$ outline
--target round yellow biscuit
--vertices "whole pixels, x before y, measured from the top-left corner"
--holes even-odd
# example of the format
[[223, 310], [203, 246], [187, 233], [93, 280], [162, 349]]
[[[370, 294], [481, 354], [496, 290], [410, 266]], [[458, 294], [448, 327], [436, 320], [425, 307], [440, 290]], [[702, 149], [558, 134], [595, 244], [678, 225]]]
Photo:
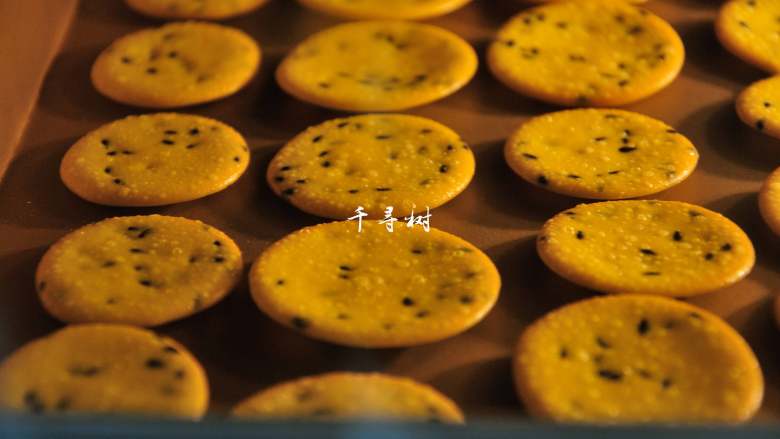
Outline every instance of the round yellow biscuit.
[[780, 138], [780, 111], [777, 110], [780, 105], [780, 76], [775, 76], [752, 84], [741, 92], [736, 101], [736, 110], [741, 120], [746, 124], [768, 135], [776, 138]]
[[751, 270], [755, 261], [754, 249], [747, 235], [735, 224], [720, 214], [698, 206], [676, 201], [639, 201], [615, 201], [581, 205], [555, 216], [544, 225], [537, 240], [538, 253], [547, 266], [562, 277], [588, 288], [609, 293], [638, 293], [682, 297], [706, 293], [735, 283], [745, 277]]
[[263, 419], [370, 420], [427, 421], [450, 423], [463, 423], [463, 415], [455, 403], [432, 387], [404, 378], [377, 373], [357, 373], [337, 372], [299, 379], [279, 384], [258, 393], [239, 403], [233, 410], [233, 417]]
[[237, 283], [243, 271], [241, 251], [227, 235], [199, 221], [176, 217], [153, 215], [112, 218], [82, 227], [63, 237], [46, 252], [37, 268], [36, 283], [39, 296], [48, 313], [65, 322], [78, 323], [94, 322], [123, 323], [144, 326], [158, 325], [188, 316], [211, 306], [223, 298]]
[[698, 151], [688, 139], [661, 121], [637, 113], [609, 109], [575, 109], [538, 116], [524, 123], [508, 140], [505, 147], [505, 158], [512, 169], [525, 180], [557, 193], [581, 198], [612, 199], [630, 198], [656, 193], [680, 183], [692, 173], [698, 161]]
[[764, 183], [760, 191], [758, 199], [759, 208], [761, 215], [766, 223], [775, 234], [780, 235], [780, 167], [770, 174]]
[[723, 46], [730, 52], [744, 61], [768, 72], [775, 73], [780, 72], [780, 41], [778, 37], [777, 18], [780, 14], [780, 2], [773, 0], [730, 0], [722, 5], [715, 23], [716, 35]]
[[377, 221], [363, 220], [361, 232], [357, 221], [334, 222], [305, 228], [289, 235], [271, 246], [256, 261], [250, 273], [250, 286], [253, 298], [261, 310], [280, 323], [298, 330], [304, 335], [342, 345], [371, 348], [411, 346], [442, 340], [462, 332], [479, 322], [496, 303], [500, 287], [500, 278], [497, 270], [489, 258], [473, 245], [455, 236], [433, 228], [427, 233], [421, 225], [409, 227], [401, 221], [394, 223], [393, 233]]
[[171, 339], [146, 330], [123, 325], [89, 324], [70, 326], [27, 344], [0, 363], [0, 407], [34, 414], [87, 413], [108, 413], [137, 414], [198, 419], [206, 412], [209, 398], [209, 390], [206, 375], [198, 362], [182, 345]]
[[471, 80], [477, 70], [477, 57], [473, 48], [465, 41], [453, 33], [432, 25], [399, 21], [364, 21], [338, 25], [315, 34], [302, 42], [283, 60], [276, 72], [277, 81], [284, 90], [296, 98], [318, 105], [334, 109], [359, 112], [374, 111], [397, 111], [433, 102], [454, 93]]
[[91, 75], [93, 84], [100, 93], [120, 103], [149, 108], [175, 108], [213, 101], [235, 93], [250, 81], [259, 67], [261, 56], [260, 48], [250, 36], [235, 28], [200, 22], [180, 22], [165, 25], [161, 27], [134, 32], [119, 39], [101, 53], [92, 67]]
[[190, 19], [219, 20], [231, 18], [248, 13], [265, 4], [268, 0], [125, 0], [129, 7], [142, 14], [152, 17], [168, 19]]
[[79, 196], [94, 203], [116, 206], [157, 206], [193, 200], [221, 191], [236, 181], [245, 171], [249, 162], [249, 150], [243, 137], [231, 127], [212, 119], [191, 115], [163, 113], [150, 115], [132, 116], [105, 125], [87, 134], [69, 149], [61, 162], [60, 175], [66, 186]]
[[296, 137], [278, 152], [268, 167], [267, 180], [274, 192], [306, 212], [335, 219], [345, 219], [354, 215], [358, 206], [363, 207], [369, 218], [383, 218], [386, 207], [393, 206], [395, 215], [424, 214], [454, 198], [467, 187], [474, 175], [475, 161], [473, 153], [461, 138], [449, 128], [430, 119], [400, 114], [364, 115], [332, 120], [310, 128]]
[[764, 383], [759, 363], [746, 341], [732, 328], [717, 316], [702, 309], [671, 299], [652, 296], [630, 295], [602, 297], [577, 302], [551, 312], [526, 329], [520, 338], [514, 360], [515, 379], [518, 392], [529, 412], [535, 416], [560, 422], [613, 423], [730, 423], [746, 421], [759, 409], [763, 395]]
[[456, 10], [467, 4], [472, 0], [297, 0], [306, 7], [334, 16], [350, 19], [397, 19], [414, 20], [425, 19], [447, 14]]
[[609, 0], [585, 0], [581, 1], [554, 2], [523, 11], [504, 25], [489, 48], [487, 57], [490, 68], [499, 80], [519, 93], [552, 103], [567, 106], [617, 106], [637, 101], [657, 92], [672, 82], [681, 70], [684, 60], [684, 48], [680, 37], [667, 22], [647, 11], [625, 2]]

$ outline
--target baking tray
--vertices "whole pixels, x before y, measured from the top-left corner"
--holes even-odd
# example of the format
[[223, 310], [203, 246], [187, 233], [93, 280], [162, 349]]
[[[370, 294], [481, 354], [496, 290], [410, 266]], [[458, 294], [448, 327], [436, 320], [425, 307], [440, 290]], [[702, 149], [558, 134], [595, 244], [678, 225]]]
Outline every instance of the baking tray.
[[[340, 22], [304, 9], [291, 0], [273, 0], [257, 12], [225, 23], [243, 29], [259, 41], [265, 53], [260, 74], [239, 94], [214, 103], [182, 110], [219, 119], [242, 131], [252, 150], [252, 161], [246, 174], [228, 190], [201, 200], [160, 208], [113, 208], [91, 204], [70, 193], [59, 180], [58, 165], [64, 153], [80, 136], [104, 123], [143, 111], [102, 98], [90, 85], [89, 70], [98, 53], [120, 35], [161, 23], [131, 12], [120, 0], [82, 0], [70, 16], [76, 0], [0, 0], [0, 18], [12, 27], [0, 26], [1, 77], [4, 105], [12, 107], [18, 120], [2, 119], [0, 129], [0, 161], [0, 358], [23, 344], [61, 327], [38, 303], [33, 280], [35, 267], [48, 246], [72, 229], [110, 216], [159, 213], [199, 219], [227, 232], [242, 248], [248, 266], [269, 244], [302, 227], [324, 221], [300, 212], [273, 194], [263, 179], [270, 158], [286, 141], [310, 125], [345, 115], [300, 102], [284, 94], [273, 80], [273, 71], [284, 54], [307, 35]], [[501, 270], [503, 286], [498, 304], [482, 323], [461, 335], [434, 344], [404, 349], [365, 350], [342, 347], [308, 339], [273, 322], [259, 311], [250, 298], [246, 279], [220, 304], [194, 316], [155, 329], [186, 344], [205, 366], [212, 389], [210, 419], [221, 419], [234, 403], [261, 389], [284, 380], [336, 370], [379, 371], [406, 376], [429, 383], [456, 400], [471, 421], [498, 420], [522, 423], [519, 432], [531, 425], [513, 389], [509, 362], [516, 337], [528, 323], [560, 305], [596, 294], [564, 281], [546, 268], [535, 253], [535, 237], [544, 220], [583, 201], [539, 190], [517, 178], [503, 161], [503, 140], [526, 118], [557, 109], [510, 92], [490, 75], [484, 63], [484, 51], [497, 27], [524, 6], [515, 0], [477, 0], [461, 10], [431, 21], [470, 40], [480, 54], [481, 67], [473, 82], [453, 96], [408, 112], [432, 118], [454, 128], [472, 146], [477, 158], [476, 176], [465, 193], [432, 213], [432, 225], [467, 239], [485, 251]], [[767, 380], [764, 404], [753, 422], [774, 426], [780, 418], [780, 337], [772, 319], [773, 288], [780, 283], [780, 239], [772, 235], [759, 216], [756, 196], [762, 181], [776, 165], [780, 143], [742, 126], [732, 106], [736, 93], [764, 75], [725, 52], [715, 40], [712, 24], [719, 3], [705, 0], [653, 0], [646, 6], [671, 22], [683, 38], [689, 55], [681, 77], [664, 91], [628, 108], [664, 120], [694, 141], [701, 155], [698, 169], [688, 180], [654, 198], [692, 202], [725, 214], [741, 226], [755, 243], [758, 263], [744, 282], [689, 301], [714, 311], [739, 330], [756, 352]], [[15, 426], [35, 430], [36, 423], [20, 417]], [[21, 142], [14, 144], [14, 133], [26, 126]], [[49, 419], [45, 428], [63, 425]], [[84, 419], [85, 428], [101, 424]], [[56, 54], [49, 66], [46, 53]]]

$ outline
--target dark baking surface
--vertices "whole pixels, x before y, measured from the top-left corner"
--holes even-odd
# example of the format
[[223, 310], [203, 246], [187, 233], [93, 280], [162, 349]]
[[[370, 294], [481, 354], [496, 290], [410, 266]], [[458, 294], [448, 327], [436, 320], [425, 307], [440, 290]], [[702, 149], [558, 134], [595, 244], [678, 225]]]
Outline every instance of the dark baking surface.
[[[510, 357], [517, 334], [530, 322], [554, 307], [595, 294], [563, 281], [544, 267], [535, 252], [534, 237], [545, 219], [582, 201], [535, 189], [512, 174], [502, 157], [503, 141], [525, 118], [557, 109], [512, 93], [491, 77], [483, 62], [476, 78], [458, 94], [409, 113], [433, 118], [453, 128], [471, 144], [478, 160], [476, 178], [462, 196], [433, 212], [432, 225], [461, 236], [483, 249], [496, 263], [504, 280], [499, 303], [482, 323], [462, 335], [438, 343], [409, 349], [359, 350], [313, 341], [280, 326], [264, 316], [251, 301], [245, 281], [220, 304], [195, 316], [156, 329], [186, 344], [206, 367], [212, 390], [211, 416], [225, 413], [232, 404], [262, 388], [286, 379], [335, 370], [374, 370], [408, 376], [431, 384], [458, 402], [471, 420], [494, 418], [524, 420], [524, 412], [515, 395], [510, 372]], [[157, 213], [200, 219], [227, 232], [240, 246], [249, 265], [268, 244], [297, 229], [324, 220], [301, 213], [273, 195], [264, 180], [264, 171], [272, 155], [289, 139], [308, 126], [342, 115], [294, 100], [283, 93], [273, 80], [273, 69], [293, 44], [311, 33], [339, 21], [303, 9], [290, 0], [274, 0], [253, 14], [225, 22], [251, 33], [261, 44], [265, 54], [260, 74], [245, 90], [222, 101], [182, 110], [219, 119], [245, 134], [253, 153], [249, 170], [232, 188], [202, 200], [154, 209], [109, 208], [90, 204], [70, 193], [59, 180], [58, 164], [66, 149], [85, 133], [107, 122], [144, 111], [112, 102], [96, 93], [89, 81], [89, 69], [97, 54], [118, 36], [159, 23], [131, 12], [119, 0], [83, 0], [64, 46], [52, 64], [23, 139], [0, 185], [0, 358], [24, 343], [62, 326], [41, 308], [32, 285], [35, 267], [46, 248], [65, 233], [84, 224], [112, 216]], [[692, 202], [723, 213], [745, 228], [757, 248], [758, 264], [749, 278], [732, 287], [691, 300], [723, 316], [745, 336], [758, 355], [766, 378], [766, 397], [757, 422], [780, 419], [780, 351], [776, 346], [780, 335], [772, 322], [771, 299], [780, 280], [780, 239], [773, 236], [758, 215], [756, 196], [762, 181], [775, 166], [779, 143], [740, 124], [732, 107], [736, 92], [764, 75], [725, 52], [716, 41], [711, 25], [718, 3], [706, 0], [652, 0], [647, 6], [671, 22], [683, 37], [689, 55], [682, 76], [666, 90], [628, 109], [657, 117], [673, 125], [694, 142], [702, 155], [699, 167], [687, 181], [655, 198]], [[514, 0], [475, 0], [469, 7], [432, 21], [467, 38], [482, 54], [494, 30], [523, 6]]]

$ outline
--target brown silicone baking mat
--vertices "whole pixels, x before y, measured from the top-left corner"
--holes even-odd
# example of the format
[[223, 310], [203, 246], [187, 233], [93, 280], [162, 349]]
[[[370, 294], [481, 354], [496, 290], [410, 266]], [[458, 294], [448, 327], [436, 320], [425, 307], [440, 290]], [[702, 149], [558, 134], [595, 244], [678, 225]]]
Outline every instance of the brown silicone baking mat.
[[[509, 170], [502, 157], [503, 140], [526, 118], [557, 109], [510, 92], [490, 75], [484, 64], [484, 48], [497, 28], [524, 5], [514, 0], [477, 0], [459, 11], [431, 21], [467, 38], [480, 52], [481, 70], [459, 94], [409, 112], [441, 121], [461, 134], [476, 152], [478, 172], [463, 195], [433, 212], [432, 225], [467, 239], [485, 251], [497, 265], [504, 281], [499, 303], [484, 321], [466, 333], [438, 343], [406, 349], [365, 350], [346, 348], [308, 339], [269, 320], [251, 301], [245, 281], [217, 306], [184, 320], [156, 328], [186, 344], [204, 364], [212, 386], [212, 414], [225, 413], [230, 406], [251, 393], [282, 380], [334, 370], [373, 370], [408, 376], [432, 384], [460, 404], [470, 419], [526, 417], [514, 393], [510, 372], [510, 357], [517, 334], [530, 322], [557, 306], [595, 294], [563, 281], [543, 266], [535, 251], [535, 234], [547, 218], [582, 201], [555, 195], [525, 184]], [[111, 208], [90, 204], [70, 193], [59, 180], [58, 164], [66, 149], [85, 133], [109, 121], [144, 111], [111, 102], [97, 93], [89, 82], [89, 69], [97, 54], [119, 36], [160, 23], [133, 13], [120, 0], [82, 0], [64, 41], [47, 72], [20, 145], [0, 144], [0, 157], [12, 157], [0, 184], [0, 356], [61, 326], [44, 312], [37, 299], [33, 279], [36, 264], [48, 246], [65, 233], [84, 224], [112, 216], [156, 213], [200, 219], [229, 233], [242, 248], [248, 266], [270, 243], [297, 229], [324, 220], [301, 213], [273, 195], [263, 179], [269, 159], [289, 139], [308, 126], [343, 114], [299, 102], [283, 93], [273, 80], [273, 71], [283, 55], [306, 35], [340, 22], [301, 7], [291, 0], [275, 0], [252, 14], [225, 22], [251, 33], [264, 48], [262, 72], [241, 93], [218, 102], [182, 110], [219, 119], [242, 131], [253, 149], [250, 170], [230, 189], [202, 200], [154, 209]], [[752, 274], [738, 285], [691, 300], [723, 316], [747, 338], [759, 357], [767, 382], [765, 401], [756, 421], [780, 419], [780, 335], [773, 324], [771, 302], [780, 278], [780, 239], [772, 235], [758, 214], [756, 196], [762, 181], [776, 165], [780, 143], [749, 129], [738, 120], [732, 105], [736, 92], [764, 75], [725, 52], [715, 40], [712, 24], [719, 2], [707, 0], [650, 0], [646, 6], [671, 22], [683, 37], [688, 53], [684, 72], [668, 89], [629, 108], [669, 122], [692, 140], [701, 152], [700, 166], [687, 181], [655, 198], [693, 202], [727, 215], [746, 230], [756, 246], [758, 262]], [[68, 18], [68, 1], [34, 0], [0, 0], [0, 13], [14, 4], [20, 8], [44, 8], [14, 31], [0, 27], [0, 49], [11, 47], [40, 51], [32, 55], [23, 50], [3, 56], [0, 83], [14, 80], [23, 90], [26, 69], [45, 62], [45, 52], [58, 47], [56, 24]], [[4, 94], [3, 105], [22, 105], [34, 92]], [[1, 132], [13, 132], [12, 120], [4, 118]]]

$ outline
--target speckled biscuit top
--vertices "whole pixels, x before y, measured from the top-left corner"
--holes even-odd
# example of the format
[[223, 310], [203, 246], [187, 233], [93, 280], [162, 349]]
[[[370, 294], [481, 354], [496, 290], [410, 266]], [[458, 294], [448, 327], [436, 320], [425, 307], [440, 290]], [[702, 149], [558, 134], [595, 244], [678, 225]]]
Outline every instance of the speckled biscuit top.
[[514, 365], [517, 388], [526, 407], [535, 416], [562, 422], [619, 423], [651, 422], [728, 423], [747, 421], [760, 408], [764, 387], [763, 378], [757, 359], [744, 339], [726, 323], [714, 314], [679, 301], [653, 296], [627, 295], [594, 298], [574, 303], [551, 312], [526, 329], [518, 343]]
[[413, 211], [417, 214], [427, 214], [426, 208], [433, 209], [453, 198], [466, 188], [474, 174], [475, 162], [473, 153], [461, 138], [449, 128], [432, 120], [414, 116], [396, 114], [366, 115], [332, 120], [310, 128], [296, 137], [280, 150], [271, 162], [267, 172], [268, 182], [276, 193], [303, 210], [317, 215], [338, 219], [346, 219], [355, 214], [358, 205], [372, 218], [382, 218], [387, 207], [392, 206], [396, 216], [409, 216]]
[[681, 297], [705, 293], [738, 282], [750, 272], [755, 262], [754, 248], [747, 235], [734, 223], [720, 214], [698, 206], [676, 201], [614, 201], [581, 205], [557, 215], [544, 225], [537, 240], [538, 251], [543, 260], [553, 271], [574, 282], [595, 290], [613, 293], [642, 293]]
[[453, 402], [433, 388], [409, 379], [376, 373], [330, 373], [317, 376], [303, 378], [277, 385], [253, 395], [234, 408], [233, 415], [242, 418], [275, 419], [292, 418], [322, 420], [388, 420], [463, 423], [463, 415]]
[[107, 413], [180, 417], [198, 419], [206, 412], [209, 396], [208, 384], [203, 369], [194, 357], [182, 346], [170, 338], [159, 336], [150, 331], [123, 325], [90, 324], [69, 326], [52, 334], [29, 343], [16, 351], [0, 365], [0, 407], [35, 414], [89, 413]]
[[455, 335], [473, 326], [485, 316], [497, 300], [500, 283], [498, 272], [490, 259], [475, 247], [462, 239], [432, 228], [427, 233], [420, 225], [409, 229], [404, 222], [397, 222], [392, 233], [376, 221], [363, 221], [361, 233], [355, 221], [334, 222], [305, 228], [285, 237], [267, 249], [254, 264], [250, 276], [250, 286], [255, 303], [272, 318], [309, 336], [339, 344], [362, 347], [393, 347], [414, 345], [436, 341]]
[[198, 116], [172, 113], [162, 113], [128, 117], [103, 126], [89, 133], [68, 150], [60, 166], [60, 174], [67, 187], [84, 199], [101, 204], [121, 206], [152, 206], [169, 204], [192, 200], [220, 191], [235, 182], [247, 168], [249, 161], [249, 150], [243, 137], [232, 128], [218, 121]]
[[432, 102], [453, 93], [465, 85], [476, 72], [477, 58], [473, 48], [454, 33], [432, 25], [399, 21], [363, 21], [343, 24], [327, 29], [311, 36], [298, 45], [280, 64], [276, 76], [282, 88], [299, 99], [330, 108], [351, 111], [396, 111]]
[[222, 232], [198, 221], [177, 217], [153, 215], [112, 218], [79, 228], [62, 238], [47, 251], [39, 264], [36, 276], [36, 286], [43, 305], [52, 315], [66, 322], [108, 322], [150, 326], [185, 317], [212, 305], [223, 298], [237, 282], [242, 270], [241, 252], [233, 241]]
[[603, 0], [587, 0], [571, 2], [554, 2], [523, 11], [502, 27], [489, 49], [488, 57], [489, 65], [498, 78], [517, 91], [555, 104], [610, 106], [627, 104], [653, 94], [670, 83], [680, 71], [684, 58], [684, 50], [681, 39], [671, 26], [662, 19], [647, 11], [623, 1]]
[[766, 71], [774, 73], [780, 72], [780, 40], [778, 36], [778, 23], [777, 18], [780, 14], [780, 3], [776, 0], [730, 0], [723, 4], [717, 18], [715, 27], [718, 38], [727, 49], [744, 60]]
[[99, 92], [110, 98], [125, 104], [151, 108], [174, 108], [208, 102], [235, 93], [249, 81], [259, 67], [261, 55], [259, 46], [249, 35], [237, 29], [220, 25], [200, 22], [180, 22], [167, 24], [161, 27], [137, 31], [120, 38], [100, 54], [92, 68], [92, 82]]
[[524, 179], [547, 189], [567, 195], [586, 198], [609, 199], [629, 198], [655, 193], [671, 187], [688, 177], [698, 162], [698, 152], [688, 139], [665, 123], [637, 113], [618, 110], [579, 109], [552, 113], [536, 117], [523, 124], [507, 141], [505, 155], [510, 166]]

